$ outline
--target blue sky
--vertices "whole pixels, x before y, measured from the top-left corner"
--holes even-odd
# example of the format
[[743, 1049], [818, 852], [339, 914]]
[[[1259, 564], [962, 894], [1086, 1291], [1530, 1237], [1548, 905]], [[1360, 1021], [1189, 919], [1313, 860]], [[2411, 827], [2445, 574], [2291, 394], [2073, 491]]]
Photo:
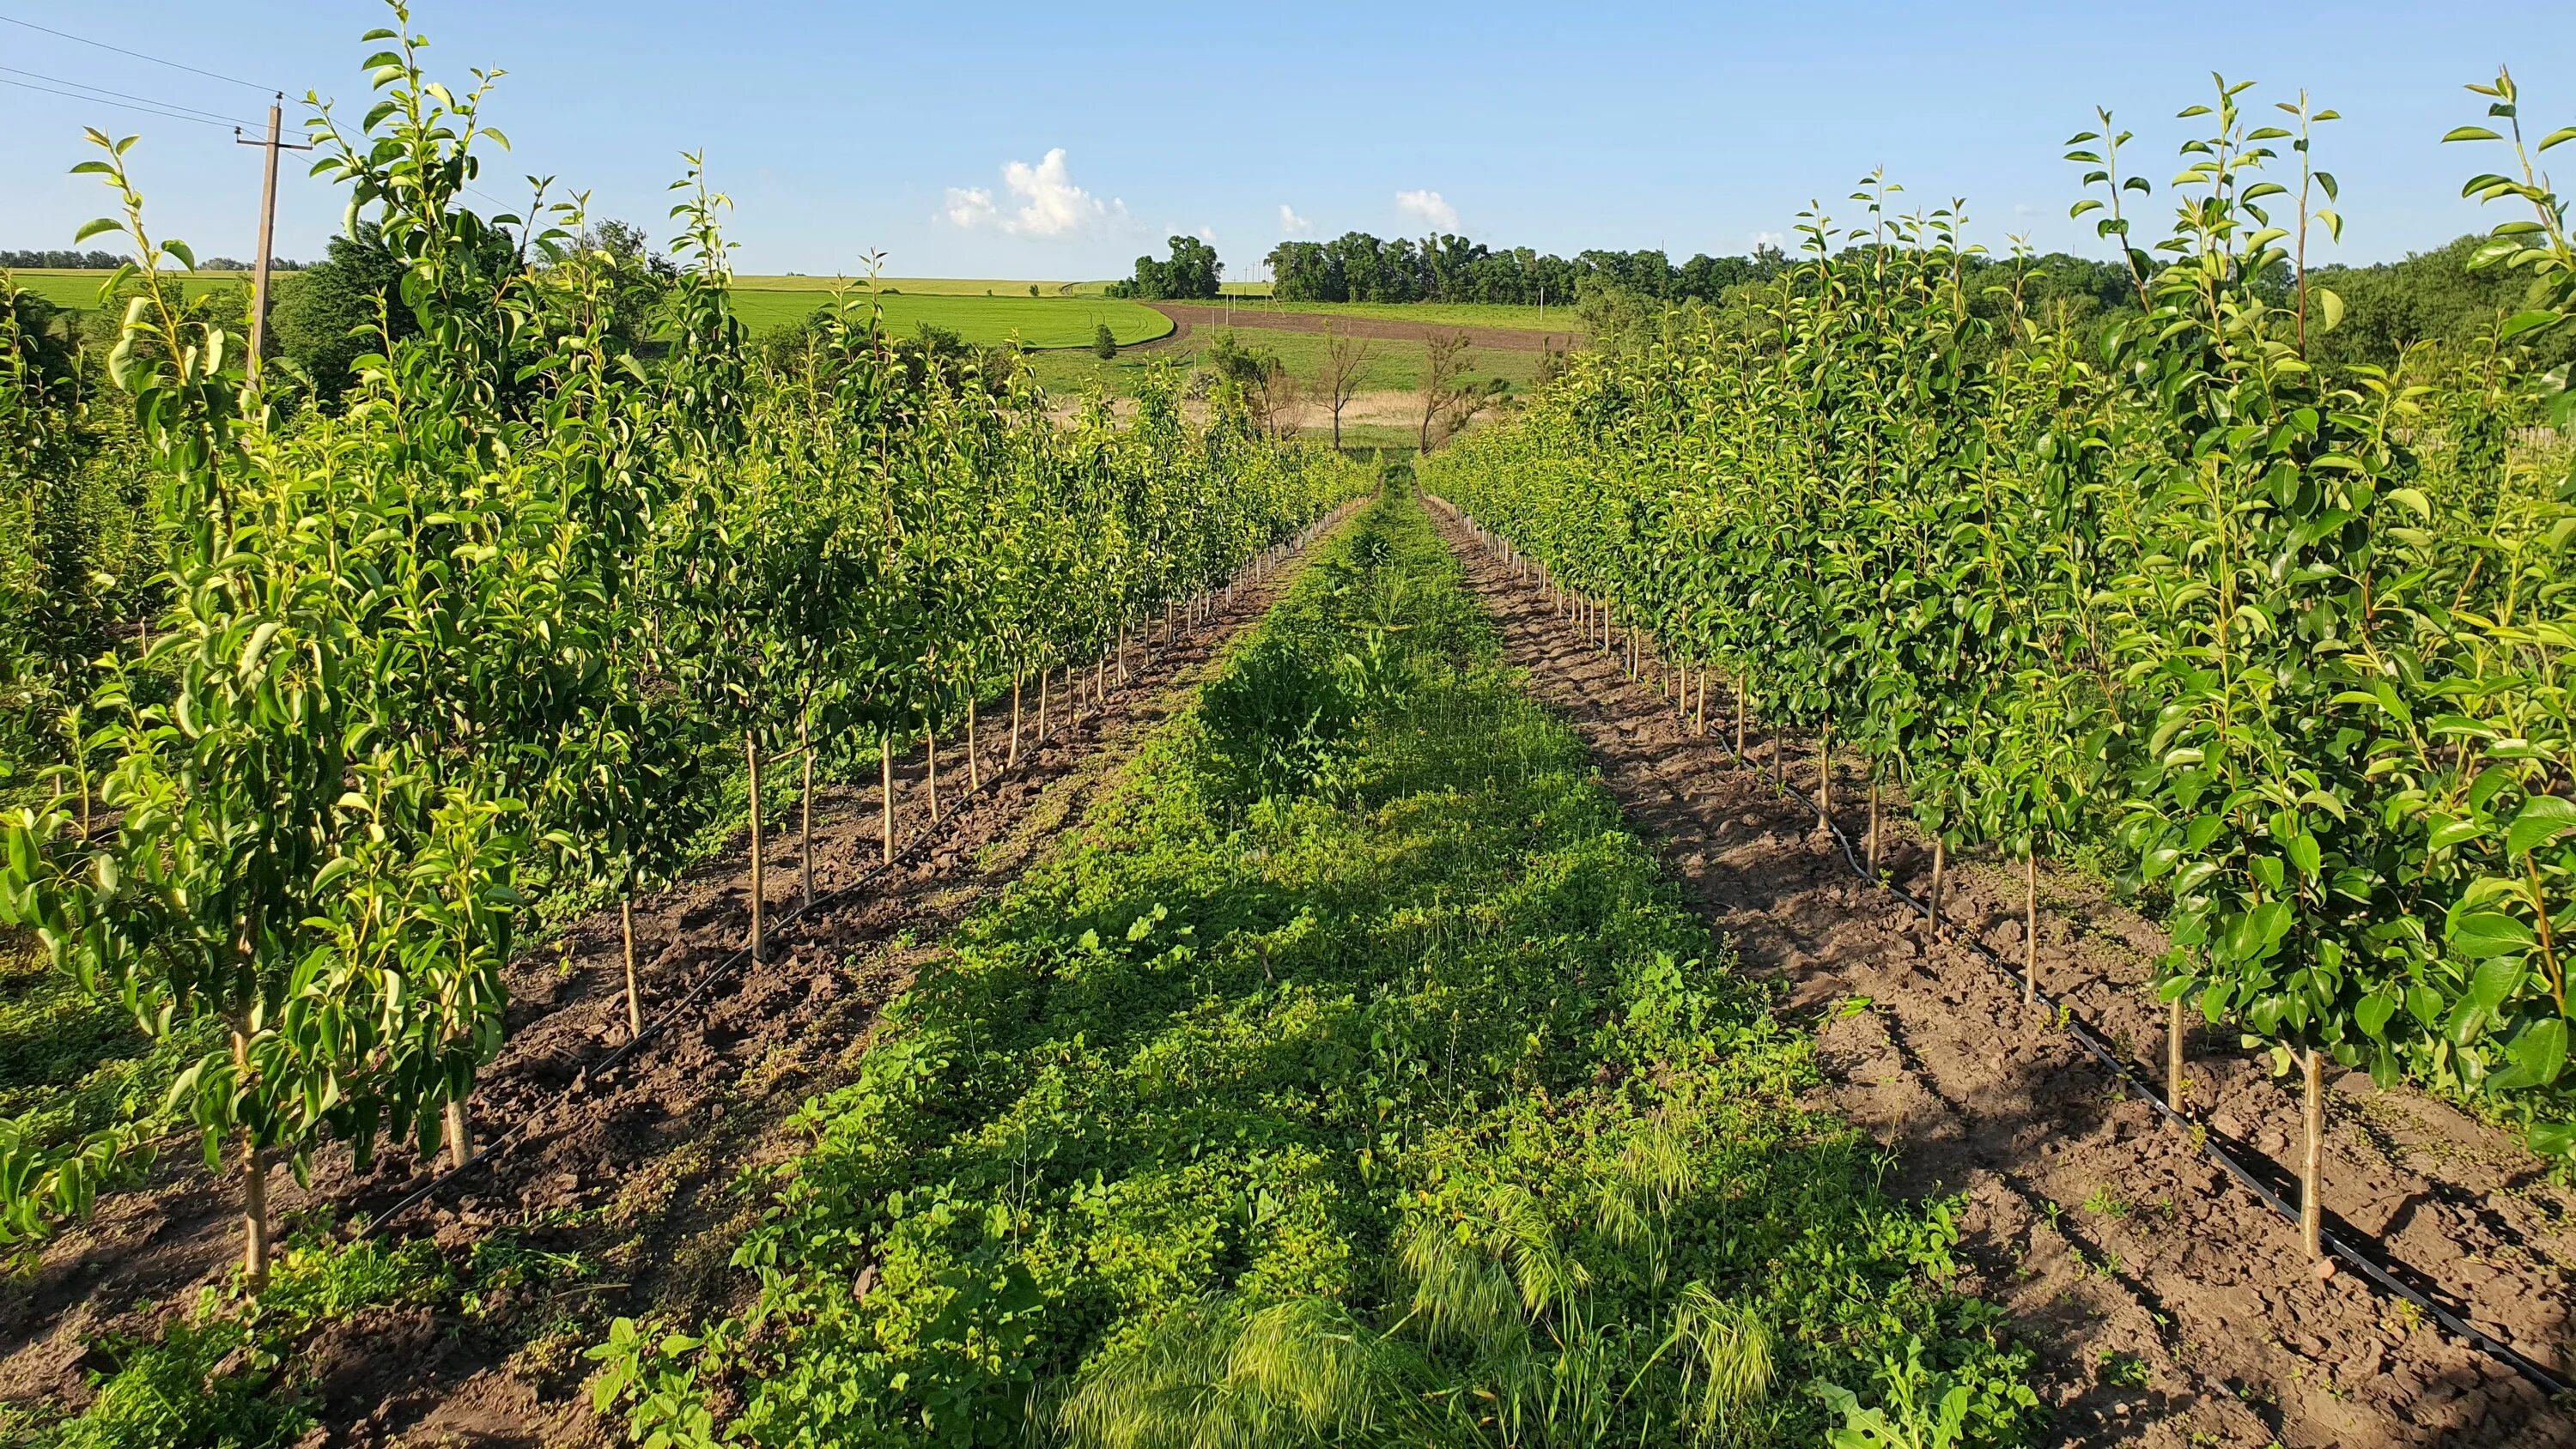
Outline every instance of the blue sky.
[[[1238, 279], [1283, 235], [1421, 234], [1436, 227], [1566, 253], [1592, 246], [1730, 253], [1787, 233], [1810, 197], [1841, 213], [1854, 179], [1882, 164], [1924, 206], [1966, 196], [1975, 237], [2095, 251], [2088, 226], [2066, 219], [2078, 179], [2060, 144], [2104, 103], [2140, 135], [2131, 154], [2158, 183], [2175, 171], [2176, 110], [2207, 97], [2213, 67], [2284, 100], [2302, 87], [2349, 118], [2327, 129], [2320, 160], [2344, 182], [2345, 261], [2389, 258], [2485, 225], [2458, 182], [2486, 159], [2437, 138], [2482, 113], [2461, 85], [2513, 63], [2535, 136], [2576, 118], [2576, 6], [2524, 6], [2507, 21], [2424, 4], [2078, 6], [1865, 4], [1564, 6], [1252, 5], [673, 4], [663, 0], [421, 0], [413, 17], [445, 79], [478, 65], [509, 70], [489, 114], [517, 147], [487, 160], [483, 189], [516, 199], [531, 172], [592, 190], [594, 212], [644, 221], [657, 235], [682, 149], [704, 149], [716, 184], [735, 198], [736, 266], [748, 272], [851, 270], [875, 246], [896, 275], [1080, 278], [1116, 275], [1172, 231], [1209, 234]], [[59, 246], [107, 200], [90, 178], [70, 178], [84, 123], [145, 136], [133, 159], [156, 225], [210, 254], [250, 255], [257, 157], [224, 130], [0, 86], [0, 247]], [[364, 109], [358, 37], [384, 14], [361, 0], [249, 0], [257, 24], [214, 24], [206, 7], [148, 0], [0, 0], [4, 16]], [[0, 22], [0, 82], [79, 82], [245, 119], [260, 116], [260, 93]], [[343, 199], [291, 166], [283, 177], [278, 251], [313, 257], [339, 223]]]

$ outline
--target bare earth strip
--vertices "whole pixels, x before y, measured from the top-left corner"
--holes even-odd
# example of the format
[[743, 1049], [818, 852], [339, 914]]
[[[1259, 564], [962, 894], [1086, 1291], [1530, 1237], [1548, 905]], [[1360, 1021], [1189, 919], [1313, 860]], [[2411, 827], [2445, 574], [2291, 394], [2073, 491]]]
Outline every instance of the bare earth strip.
[[1377, 318], [1301, 312], [1276, 312], [1252, 303], [1236, 307], [1151, 301], [1145, 304], [1176, 322], [1174, 338], [1185, 335], [1188, 324], [1315, 333], [1331, 329], [1340, 335], [1383, 340], [1418, 341], [1465, 332], [1474, 346], [1499, 350], [1536, 352], [1578, 346], [1585, 338], [1579, 330], [1539, 331], [1509, 328], [1448, 326]]
[[[766, 963], [723, 982], [635, 1057], [596, 1077], [587, 1069], [626, 1037], [616, 910], [576, 923], [550, 948], [516, 961], [509, 976], [511, 1040], [478, 1084], [473, 1106], [485, 1132], [525, 1122], [522, 1141], [467, 1172], [389, 1230], [399, 1238], [433, 1238], [453, 1256], [492, 1233], [514, 1232], [532, 1248], [582, 1252], [610, 1282], [493, 1305], [471, 1322], [419, 1308], [370, 1308], [325, 1329], [305, 1351], [331, 1444], [611, 1442], [587, 1408], [578, 1341], [529, 1333], [573, 1308], [596, 1330], [612, 1314], [721, 1315], [744, 1279], [725, 1268], [746, 1204], [727, 1187], [744, 1168], [782, 1160], [804, 1141], [788, 1121], [802, 1101], [849, 1081], [881, 1006], [909, 981], [917, 961], [976, 904], [1008, 884], [1155, 727], [1295, 575], [1291, 566], [1219, 605], [1207, 624], [1129, 655], [1135, 676], [1108, 699], [1068, 727], [1058, 698], [1045, 746], [1024, 735], [1020, 769], [1002, 775], [1008, 712], [984, 720], [985, 789], [969, 794], [957, 740], [942, 741], [939, 777], [945, 817], [876, 877], [879, 791], [818, 786], [814, 846], [818, 898], [854, 882], [861, 888], [770, 934]], [[0, 1400], [78, 1406], [89, 1341], [106, 1332], [138, 1333], [230, 1272], [237, 1250], [235, 1192], [183, 1149], [166, 1158], [147, 1187], [106, 1200], [96, 1218], [49, 1243], [35, 1276], [0, 1297]], [[679, 1000], [743, 942], [749, 895], [748, 841], [742, 839], [636, 912], [646, 1018]], [[424, 1163], [397, 1146], [361, 1175], [342, 1151], [324, 1153], [308, 1191], [275, 1174], [271, 1200], [284, 1218], [313, 1209], [381, 1211], [428, 1178]], [[781, 913], [798, 898], [799, 847], [793, 817], [775, 822], [763, 845], [769, 910]], [[919, 751], [896, 774], [898, 838], [923, 826]]]
[[[1964, 1286], [2002, 1303], [2041, 1348], [2057, 1438], [2066, 1444], [2505, 1445], [2576, 1444], [2576, 1427], [2523, 1379], [2342, 1273], [2320, 1282], [2287, 1225], [2212, 1166], [2183, 1132], [2164, 1128], [1987, 964], [1956, 945], [1929, 943], [1911, 911], [1855, 878], [1806, 805], [1731, 761], [1723, 731], [1692, 737], [1663, 700], [1574, 636], [1533, 588], [1452, 530], [1451, 536], [1516, 662], [1589, 743], [1607, 784], [1663, 853], [1687, 893], [1740, 948], [1747, 969], [1776, 980], [1786, 1010], [1816, 1021], [1833, 1106], [1890, 1145], [1892, 1187], [1910, 1193], [1963, 1193]], [[2330, 1119], [2328, 1222], [2380, 1243], [2450, 1308], [2560, 1371], [2576, 1296], [2559, 1259], [2567, 1201], [2511, 1139], [2413, 1091], [2372, 1092], [2366, 1078], [2339, 1082]], [[2045, 880], [2041, 964], [2049, 985], [2137, 1055], [2160, 1050], [2161, 1026], [2141, 987], [2157, 933], [2063, 880]], [[2254, 1160], [2287, 1161], [2297, 1106], [2230, 1037], [2195, 1031], [2190, 1069], [2195, 1101]], [[1960, 871], [1947, 918], [2017, 957], [2020, 882], [1973, 868]], [[1838, 824], [1858, 839], [1865, 795], [1848, 775], [1835, 785]], [[1929, 856], [1906, 841], [1885, 863], [1920, 896]], [[1813, 776], [1813, 748], [1792, 741], [1789, 762]], [[1747, 737], [1757, 764], [1775, 742]]]

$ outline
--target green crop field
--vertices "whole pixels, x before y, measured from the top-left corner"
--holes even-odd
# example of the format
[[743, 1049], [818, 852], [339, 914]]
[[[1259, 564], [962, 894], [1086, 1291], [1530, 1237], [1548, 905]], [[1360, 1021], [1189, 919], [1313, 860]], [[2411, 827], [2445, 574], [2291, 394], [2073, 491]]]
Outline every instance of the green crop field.
[[[925, 325], [949, 329], [971, 344], [992, 345], [1014, 340], [1032, 349], [1089, 347], [1099, 325], [1106, 323], [1122, 347], [1170, 334], [1171, 321], [1148, 307], [1111, 298], [1063, 296], [1060, 283], [1037, 282], [1045, 293], [1035, 299], [1026, 294], [1030, 282], [990, 282], [954, 279], [883, 279], [879, 287], [888, 327], [906, 335]], [[757, 335], [792, 325], [831, 300], [833, 279], [780, 276], [736, 278], [734, 304], [748, 331]], [[99, 271], [38, 269], [13, 272], [21, 285], [58, 307], [78, 311], [96, 308], [100, 284], [111, 274]], [[218, 273], [187, 277], [184, 284], [189, 296], [247, 283], [244, 274]]]
[[[882, 290], [896, 290], [910, 295], [1028, 297], [1030, 287], [1037, 287], [1041, 296], [1074, 296], [1085, 284], [1061, 280], [917, 277], [882, 276], [875, 283]], [[837, 284], [858, 285], [865, 279], [856, 273], [839, 277], [803, 274], [735, 275], [735, 290], [829, 291]]]
[[[949, 329], [971, 344], [990, 345], [1015, 340], [1030, 348], [1088, 348], [1099, 326], [1106, 323], [1121, 346], [1152, 340], [1173, 331], [1169, 318], [1137, 303], [1101, 298], [956, 295], [925, 295], [901, 291], [878, 294], [890, 330], [906, 335], [925, 325]], [[746, 328], [755, 335], [792, 325], [830, 301], [829, 289], [807, 291], [763, 287], [736, 290], [733, 303]]]
[[[56, 269], [16, 269], [9, 273], [21, 287], [59, 308], [76, 311], [92, 310], [98, 306], [100, 286], [113, 274], [107, 271]], [[249, 274], [220, 272], [188, 276], [182, 284], [186, 295], [194, 298], [220, 288], [248, 285]]]
[[[1133, 396], [1149, 369], [1165, 361], [1196, 366], [1207, 340], [1223, 328], [1202, 328], [1172, 345], [1122, 353], [1111, 359], [1098, 359], [1085, 352], [1060, 352], [1030, 360], [1040, 380], [1052, 390], [1079, 392], [1096, 387], [1112, 396]], [[1327, 340], [1319, 333], [1264, 330], [1246, 326], [1235, 329], [1238, 342], [1251, 349], [1276, 355], [1293, 379], [1309, 384], [1320, 374]], [[1359, 380], [1362, 392], [1417, 389], [1426, 349], [1420, 341], [1375, 340]], [[1518, 349], [1487, 348], [1471, 350], [1469, 376], [1498, 378], [1518, 389], [1535, 383], [1543, 354]]]

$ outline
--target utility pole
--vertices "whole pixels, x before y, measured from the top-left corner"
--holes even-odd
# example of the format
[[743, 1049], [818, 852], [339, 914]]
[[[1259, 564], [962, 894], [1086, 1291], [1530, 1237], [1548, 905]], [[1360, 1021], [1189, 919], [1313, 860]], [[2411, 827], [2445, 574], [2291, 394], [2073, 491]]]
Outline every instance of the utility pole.
[[253, 279], [253, 296], [249, 321], [249, 349], [246, 366], [248, 383], [255, 388], [259, 384], [265, 336], [273, 237], [273, 227], [279, 152], [286, 149], [311, 150], [311, 144], [289, 144], [282, 141], [282, 91], [274, 96], [268, 112], [268, 131], [264, 142], [242, 137], [236, 127], [236, 144], [265, 146], [264, 178]]

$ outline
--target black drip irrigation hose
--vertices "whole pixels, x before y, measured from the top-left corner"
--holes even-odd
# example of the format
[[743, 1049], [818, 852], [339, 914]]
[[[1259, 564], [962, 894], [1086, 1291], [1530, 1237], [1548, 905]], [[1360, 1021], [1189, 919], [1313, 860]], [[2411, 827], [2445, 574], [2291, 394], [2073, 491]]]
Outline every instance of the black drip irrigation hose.
[[[735, 948], [703, 973], [696, 985], [680, 1000], [666, 1008], [634, 1036], [578, 1071], [580, 1080], [591, 1081], [623, 1064], [693, 1009], [720, 982], [726, 980], [751, 959], [748, 945]], [[879, 861], [842, 886], [799, 903], [774, 919], [771, 926], [782, 929], [810, 915], [833, 909], [877, 883], [897, 866], [912, 862], [933, 845], [953, 836], [959, 813], [952, 811], [943, 821], [918, 831], [888, 860]], [[374, 1217], [355, 1236], [362, 1239], [382, 1232], [394, 1221], [516, 1144], [543, 1112], [532, 1110], [486, 1141], [466, 1161], [434, 1174]], [[1238, 585], [1268, 566], [1281, 571], [1320, 536], [1338, 524], [1358, 504], [1350, 502], [1267, 552], [1228, 582]], [[1031, 767], [1024, 763], [993, 773], [986, 790]], [[569, 1088], [556, 1101], [570, 1097]]]
[[[2121, 1086], [2148, 1105], [2162, 1121], [2182, 1129], [2200, 1128], [2200, 1151], [2271, 1210], [2290, 1222], [2297, 1223], [2300, 1212], [2225, 1146], [2223, 1136], [2171, 1108], [2156, 1085], [2112, 1046], [2091, 1023], [2051, 994], [2033, 989], [2032, 996], [2089, 1056], [2112, 1073]], [[2396, 1276], [2394, 1269], [2421, 1276], [2402, 1264], [2383, 1264], [2344, 1235], [2325, 1228], [2320, 1234], [2321, 1247], [2386, 1294], [2415, 1305], [2456, 1338], [2501, 1361], [2552, 1399], [2570, 1393], [2571, 1383], [2509, 1345], [2440, 1305], [2425, 1291]], [[1807, 807], [1832, 835], [1853, 875], [1903, 903], [1936, 928], [1928, 904], [1885, 880], [1873, 878], [1839, 825], [1804, 791], [1782, 779], [1768, 782]], [[2015, 985], [2023, 984], [2021, 974], [1991, 948], [1973, 939], [1953, 938], [1952, 942], [1977, 955]], [[1481, 534], [1490, 534], [1469, 516], [1440, 500], [1453, 514]], [[1739, 769], [1753, 768], [1740, 756], [1735, 757]], [[1479, 539], [1491, 557], [1494, 546]]]

